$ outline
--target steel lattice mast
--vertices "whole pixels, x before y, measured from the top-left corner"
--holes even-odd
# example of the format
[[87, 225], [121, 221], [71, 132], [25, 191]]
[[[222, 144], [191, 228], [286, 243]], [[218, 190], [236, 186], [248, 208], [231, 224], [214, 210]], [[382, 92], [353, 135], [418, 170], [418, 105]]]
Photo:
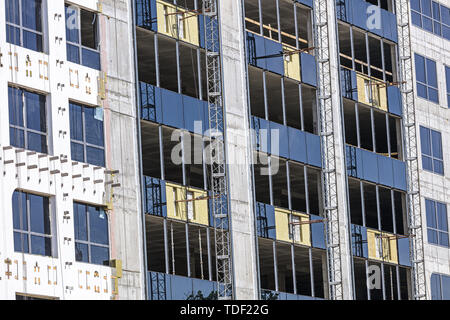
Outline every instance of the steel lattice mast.
[[328, 268], [329, 298], [333, 300], [343, 300], [341, 254], [339, 228], [339, 217], [337, 187], [336, 164], [336, 152], [334, 130], [334, 122], [331, 80], [330, 51], [328, 8], [328, 0], [314, 0], [314, 10], [315, 49], [317, 64], [317, 79], [319, 116], [320, 122], [320, 131], [322, 155], [322, 183], [324, 212], [326, 220], [327, 256]]
[[214, 220], [214, 224], [216, 264], [218, 299], [232, 299], [232, 282], [230, 242], [227, 187], [224, 136], [224, 118], [221, 73], [221, 63], [218, 6], [218, 0], [203, 0], [203, 9], [205, 33], [206, 69], [208, 100], [210, 138], [210, 152], [209, 157], [211, 168], [210, 177], [212, 193], [211, 201], [212, 205], [212, 216]]
[[426, 299], [426, 291], [424, 259], [423, 238], [422, 222], [420, 198], [418, 153], [415, 111], [414, 90], [412, 68], [412, 58], [410, 33], [409, 0], [396, 0], [396, 11], [398, 27], [398, 46], [399, 58], [401, 91], [403, 107], [404, 145], [406, 166], [407, 168], [407, 196], [408, 218], [410, 238], [410, 250], [412, 262], [412, 279], [414, 299]]

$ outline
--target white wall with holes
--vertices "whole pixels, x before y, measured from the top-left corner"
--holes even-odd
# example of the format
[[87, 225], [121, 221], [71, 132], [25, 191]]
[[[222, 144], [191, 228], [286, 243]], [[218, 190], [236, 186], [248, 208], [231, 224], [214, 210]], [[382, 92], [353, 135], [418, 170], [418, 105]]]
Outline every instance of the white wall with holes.
[[[44, 1], [44, 54], [11, 44], [6, 42], [5, 9], [5, 1], [0, 1], [0, 160], [0, 299], [15, 299], [17, 293], [41, 297], [48, 297], [62, 299], [112, 299], [115, 294], [115, 269], [103, 266], [75, 262], [75, 248], [73, 212], [73, 200], [99, 206], [105, 205], [110, 201], [112, 178], [105, 168], [75, 162], [71, 160], [70, 136], [69, 99], [91, 106], [101, 105], [103, 86], [102, 79], [102, 72], [69, 62], [66, 58], [66, 45], [64, 1]], [[50, 197], [50, 206], [53, 228], [52, 233], [57, 251], [53, 258], [14, 252], [12, 204], [12, 195], [17, 188], [26, 192]], [[47, 95], [48, 155], [15, 148], [10, 146], [8, 100], [8, 84]], [[99, 10], [97, 0], [80, 0], [71, 2], [93, 10]]]

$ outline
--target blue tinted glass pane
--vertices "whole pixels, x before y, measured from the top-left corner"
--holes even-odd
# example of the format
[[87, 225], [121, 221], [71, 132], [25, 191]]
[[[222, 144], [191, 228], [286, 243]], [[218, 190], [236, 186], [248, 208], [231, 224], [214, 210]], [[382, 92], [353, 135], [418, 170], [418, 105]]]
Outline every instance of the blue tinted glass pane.
[[438, 90], [430, 88], [428, 88], [428, 100], [429, 100], [435, 103], [439, 103]]
[[427, 92], [427, 88], [426, 86], [419, 83], [417, 83], [417, 95], [420, 97], [427, 99], [428, 97]]
[[21, 148], [25, 148], [25, 144], [24, 131], [22, 130], [17, 129], [13, 128], [10, 128], [10, 144], [15, 147]]
[[417, 54], [415, 54], [415, 65], [416, 77], [417, 81], [419, 81], [423, 83], [426, 83], [425, 62], [425, 58]]
[[75, 63], [80, 64], [80, 58], [79, 47], [69, 44], [67, 44], [67, 57], [68, 61]]
[[426, 170], [433, 171], [433, 165], [432, 160], [431, 158], [426, 156], [422, 156], [423, 169]]
[[51, 239], [49, 238], [31, 235], [31, 253], [33, 254], [46, 256], [50, 256], [52, 255], [51, 250]]
[[436, 22], [434, 22], [433, 25], [434, 28], [433, 31], [436, 35], [440, 36], [441, 34], [441, 27], [440, 23]]
[[411, 12], [412, 22], [413, 24], [419, 27], [422, 27], [421, 16], [420, 14], [413, 11]]
[[433, 27], [432, 20], [428, 18], [427, 18], [424, 16], [422, 16], [423, 29], [427, 30], [428, 31], [433, 32]]
[[432, 146], [432, 152], [433, 157], [440, 159], [442, 159], [442, 148], [441, 133], [433, 130], [431, 130]]
[[430, 287], [431, 285], [432, 300], [440, 300], [441, 298], [441, 276], [437, 274], [432, 274], [431, 277], [431, 282]]
[[50, 227], [49, 206], [49, 202], [48, 198], [30, 194], [28, 196], [30, 203], [30, 215], [31, 231], [33, 232], [50, 235], [51, 233]]
[[28, 231], [27, 207], [26, 204], [26, 194], [21, 192], [15, 191], [13, 194], [12, 200], [13, 216], [13, 228], [16, 230], [21, 230]]
[[412, 10], [416, 10], [416, 11], [420, 12], [420, 0], [411, 0], [410, 2], [411, 8]]
[[70, 121], [71, 139], [81, 141], [83, 141], [83, 126], [82, 111], [82, 107], [76, 104], [70, 103], [69, 107], [70, 111]]
[[21, 45], [20, 29], [9, 25], [6, 25], [6, 38], [7, 42], [16, 45]]
[[443, 162], [444, 161], [438, 160], [433, 160], [433, 171], [438, 174], [442, 174], [444, 173]]
[[103, 123], [102, 119], [98, 119], [96, 116], [96, 108], [84, 107], [85, 123], [86, 138], [86, 142], [98, 146], [104, 146], [104, 138]]
[[23, 30], [23, 46], [28, 49], [36, 51], [41, 52], [43, 51], [42, 42], [42, 36], [38, 34], [31, 32]]
[[14, 232], [14, 248], [15, 252], [18, 252], [29, 253], [28, 237], [27, 235], [16, 232]]
[[44, 135], [28, 132], [27, 137], [27, 144], [26, 148], [32, 151], [34, 151], [42, 153], [47, 153], [47, 137]]
[[66, 35], [67, 41], [74, 43], [79, 43], [79, 31], [78, 12], [76, 8], [77, 7], [66, 5], [65, 11], [66, 23]]
[[437, 209], [437, 228], [440, 230], [444, 231], [448, 231], [447, 214], [447, 209], [445, 204], [441, 203], [436, 203]]
[[426, 208], [427, 224], [428, 227], [435, 228], [437, 227], [436, 216], [435, 202], [427, 199], [425, 201]]
[[88, 263], [89, 261], [88, 246], [87, 244], [83, 244], [76, 242], [75, 245], [75, 253], [76, 261], [80, 262], [84, 262]]
[[105, 150], [87, 146], [86, 149], [87, 157], [86, 162], [93, 165], [98, 166], [104, 167], [105, 165], [105, 158], [104, 151]]
[[440, 20], [440, 13], [439, 4], [433, 1], [432, 3], [433, 17], [436, 20]]
[[108, 221], [107, 215], [103, 209], [88, 206], [89, 217], [90, 235], [90, 242], [95, 243], [107, 245], [109, 244]]
[[82, 65], [98, 70], [100, 70], [100, 56], [99, 52], [90, 50], [85, 48], [82, 48]]
[[23, 115], [23, 104], [22, 95], [23, 91], [19, 89], [11, 87], [8, 87], [8, 93], [9, 115], [9, 120], [10, 124], [21, 126], [24, 126]]
[[448, 247], [449, 245], [449, 237], [448, 233], [444, 232], [439, 232], [439, 245]]
[[442, 299], [445, 300], [450, 300], [450, 276], [447, 276], [443, 275], [442, 278]]
[[450, 40], [450, 27], [449, 27], [442, 25], [442, 35], [445, 39]]
[[105, 265], [109, 265], [109, 248], [100, 247], [96, 246], [91, 246], [91, 259], [90, 263], [94, 264]]
[[73, 160], [80, 162], [85, 162], [84, 155], [84, 149], [83, 145], [71, 142], [71, 156]]
[[438, 236], [437, 231], [431, 229], [427, 229], [428, 237], [428, 242], [432, 244], [438, 244]]
[[437, 88], [437, 81], [436, 66], [436, 62], [432, 60], [428, 59], [426, 59], [426, 63], [427, 79], [427, 84], [432, 87]]
[[431, 17], [431, 0], [421, 0], [421, 6], [423, 15], [424, 14]]
[[24, 93], [26, 109], [27, 128], [29, 128], [38, 131], [45, 132], [47, 131], [46, 126], [46, 119], [45, 100], [45, 96], [26, 91]]
[[19, 25], [20, 21], [19, 4], [19, 0], [7, 0], [5, 1], [6, 21], [9, 22]]
[[42, 31], [41, 14], [42, 16], [41, 9], [42, 5], [40, 0], [22, 0], [22, 24], [24, 27], [38, 31]]
[[442, 18], [441, 21], [447, 25], [450, 26], [450, 8], [443, 6], [441, 6], [441, 14]]
[[421, 148], [422, 154], [429, 155], [431, 155], [431, 146], [430, 141], [431, 143], [431, 138], [430, 129], [426, 128], [421, 126], [420, 129], [421, 144]]
[[88, 240], [87, 233], [87, 221], [86, 206], [82, 204], [76, 203], [74, 203], [74, 215], [75, 235], [75, 239], [78, 240], [82, 240], [86, 241]]

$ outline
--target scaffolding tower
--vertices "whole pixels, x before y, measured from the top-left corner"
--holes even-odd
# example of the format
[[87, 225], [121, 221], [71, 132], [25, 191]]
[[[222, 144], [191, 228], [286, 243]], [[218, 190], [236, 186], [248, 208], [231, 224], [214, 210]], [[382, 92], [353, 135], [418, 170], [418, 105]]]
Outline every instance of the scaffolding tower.
[[230, 240], [228, 208], [227, 183], [225, 156], [224, 133], [224, 117], [222, 93], [220, 42], [218, 13], [218, 0], [203, 0], [203, 6], [202, 10], [204, 19], [206, 62], [206, 69], [209, 117], [210, 141], [209, 147], [210, 151], [209, 157], [211, 169], [210, 174], [212, 197], [212, 215], [214, 222], [214, 226], [216, 262], [217, 286], [219, 300], [227, 300], [233, 297], [232, 282]]
[[418, 300], [426, 299], [426, 290], [423, 239], [422, 222], [420, 198], [419, 175], [416, 125], [412, 67], [412, 58], [410, 38], [409, 0], [396, 0], [396, 11], [398, 27], [398, 45], [400, 72], [399, 71], [400, 78], [403, 109], [404, 142], [405, 150], [405, 158], [407, 170], [407, 194], [408, 222], [411, 236], [410, 245], [410, 251], [412, 263], [412, 279], [414, 298]]
[[318, 99], [322, 156], [322, 183], [324, 210], [326, 221], [327, 255], [328, 271], [329, 298], [333, 300], [343, 300], [341, 254], [339, 228], [339, 218], [337, 188], [336, 165], [336, 152], [334, 132], [333, 107], [331, 82], [330, 49], [328, 9], [329, 0], [314, 0], [314, 24], [315, 50], [317, 63]]

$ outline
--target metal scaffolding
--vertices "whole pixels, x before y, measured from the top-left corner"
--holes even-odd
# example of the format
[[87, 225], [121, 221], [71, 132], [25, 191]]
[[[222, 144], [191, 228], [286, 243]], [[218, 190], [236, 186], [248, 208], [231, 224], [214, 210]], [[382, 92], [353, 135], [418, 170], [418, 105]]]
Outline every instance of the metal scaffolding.
[[336, 152], [334, 132], [333, 108], [331, 80], [329, 27], [328, 8], [327, 8], [329, 1], [325, 0], [314, 0], [314, 20], [315, 40], [317, 67], [319, 112], [320, 120], [320, 131], [322, 155], [322, 183], [324, 210], [324, 214], [326, 218], [327, 257], [328, 265], [329, 298], [333, 300], [339, 300], [343, 299], [341, 255], [339, 228], [339, 218], [337, 188], [336, 165]]
[[409, 0], [396, 0], [396, 11], [398, 27], [398, 45], [400, 72], [399, 73], [400, 77], [403, 108], [404, 141], [405, 151], [405, 158], [407, 169], [407, 196], [408, 220], [411, 237], [410, 244], [410, 248], [412, 263], [412, 279], [414, 298], [418, 300], [426, 299], [426, 291], [423, 240], [422, 222], [420, 198], [419, 175], [417, 138], [415, 114], [414, 89], [412, 70], [412, 58], [410, 38]]
[[231, 299], [233, 294], [232, 283], [230, 241], [228, 207], [227, 184], [225, 156], [224, 133], [224, 116], [222, 94], [220, 43], [218, 13], [218, 0], [203, 0], [203, 6], [202, 10], [204, 19], [206, 62], [206, 69], [208, 100], [210, 139], [210, 143], [209, 147], [210, 151], [209, 157], [211, 169], [210, 176], [212, 195], [211, 206], [214, 223], [215, 244], [218, 299], [224, 300]]

